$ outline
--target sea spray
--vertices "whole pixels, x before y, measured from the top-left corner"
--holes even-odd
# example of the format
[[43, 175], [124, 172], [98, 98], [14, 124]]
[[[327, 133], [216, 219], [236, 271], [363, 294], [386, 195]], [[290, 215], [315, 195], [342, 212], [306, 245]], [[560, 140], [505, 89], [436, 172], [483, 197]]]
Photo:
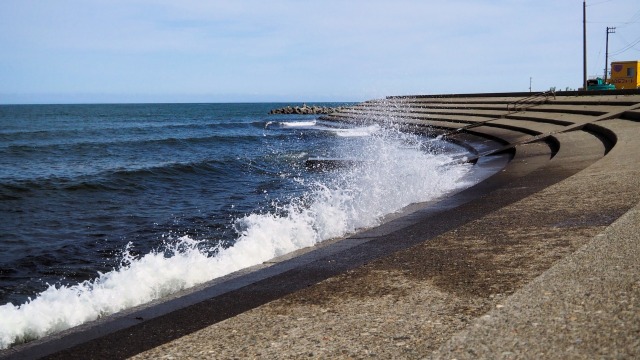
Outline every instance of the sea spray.
[[233, 222], [237, 234], [236, 241], [229, 247], [207, 247], [205, 242], [183, 236], [168, 242], [161, 248], [138, 257], [133, 256], [130, 246], [123, 251], [121, 265], [112, 271], [100, 274], [93, 280], [70, 286], [51, 286], [31, 300], [21, 305], [6, 304], [0, 307], [0, 348], [42, 337], [129, 308], [154, 300], [207, 281], [319, 242], [328, 239], [347, 235], [361, 229], [378, 225], [385, 215], [395, 212], [412, 203], [428, 201], [466, 185], [457, 182], [469, 169], [468, 165], [452, 165], [450, 156], [423, 151], [435, 144], [430, 140], [375, 126], [348, 131], [319, 126], [316, 130], [335, 132], [337, 136], [351, 136], [366, 140], [343, 150], [342, 155], [358, 161], [354, 167], [324, 174], [316, 180], [299, 180], [306, 190], [301, 197], [275, 200], [267, 210], [240, 217]]

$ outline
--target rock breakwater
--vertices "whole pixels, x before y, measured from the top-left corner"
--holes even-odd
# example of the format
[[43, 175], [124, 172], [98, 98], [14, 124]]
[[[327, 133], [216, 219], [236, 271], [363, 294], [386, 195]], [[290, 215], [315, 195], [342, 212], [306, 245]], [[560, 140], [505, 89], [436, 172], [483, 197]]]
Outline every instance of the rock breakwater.
[[329, 114], [341, 110], [345, 107], [336, 107], [314, 106], [316, 105], [308, 106], [306, 103], [301, 106], [288, 106], [270, 110], [269, 114], [306, 114], [310, 115], [315, 114]]

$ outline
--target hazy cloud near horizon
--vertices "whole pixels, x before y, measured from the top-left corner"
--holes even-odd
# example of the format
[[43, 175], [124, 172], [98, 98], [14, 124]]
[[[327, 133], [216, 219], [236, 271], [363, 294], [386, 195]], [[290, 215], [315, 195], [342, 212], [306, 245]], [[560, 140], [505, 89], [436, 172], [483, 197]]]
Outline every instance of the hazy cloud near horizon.
[[[509, 91], [527, 91], [531, 77], [533, 90], [545, 90], [552, 86], [578, 88], [582, 81], [582, 0], [532, 0], [372, 1], [169, 1], [133, 0], [59, 1], [3, 0], [0, 6], [0, 103], [27, 102], [179, 102], [364, 100], [388, 95]], [[640, 44], [628, 47], [640, 40], [640, 4], [635, 0], [588, 1], [589, 75], [603, 74], [606, 26], [617, 26], [616, 34], [610, 35], [610, 60], [640, 60]]]

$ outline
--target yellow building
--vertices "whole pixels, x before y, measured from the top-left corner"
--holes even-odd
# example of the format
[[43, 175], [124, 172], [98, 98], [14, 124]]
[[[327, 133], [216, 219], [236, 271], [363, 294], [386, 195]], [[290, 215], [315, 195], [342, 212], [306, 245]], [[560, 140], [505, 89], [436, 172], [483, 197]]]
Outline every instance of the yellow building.
[[616, 89], [636, 89], [640, 87], [640, 61], [620, 61], [611, 63], [611, 74], [610, 79], [608, 82], [615, 85]]

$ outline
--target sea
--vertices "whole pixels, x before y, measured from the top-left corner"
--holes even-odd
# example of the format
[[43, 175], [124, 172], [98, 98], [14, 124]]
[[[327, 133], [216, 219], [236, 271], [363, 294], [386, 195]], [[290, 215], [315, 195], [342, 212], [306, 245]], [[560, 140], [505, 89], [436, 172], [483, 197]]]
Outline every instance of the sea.
[[[361, 124], [324, 121], [317, 115], [270, 115], [269, 110], [298, 103], [216, 103], [208, 104], [142, 104], [0, 105], [0, 349], [26, 342], [154, 300], [290, 252], [378, 225], [386, 218], [410, 204], [436, 199], [471, 185], [464, 178], [472, 166], [453, 160], [466, 154], [466, 150], [437, 138], [403, 132], [393, 119]], [[347, 160], [348, 167], [308, 168], [308, 158]], [[349, 105], [342, 103], [316, 103], [320, 106]]]

